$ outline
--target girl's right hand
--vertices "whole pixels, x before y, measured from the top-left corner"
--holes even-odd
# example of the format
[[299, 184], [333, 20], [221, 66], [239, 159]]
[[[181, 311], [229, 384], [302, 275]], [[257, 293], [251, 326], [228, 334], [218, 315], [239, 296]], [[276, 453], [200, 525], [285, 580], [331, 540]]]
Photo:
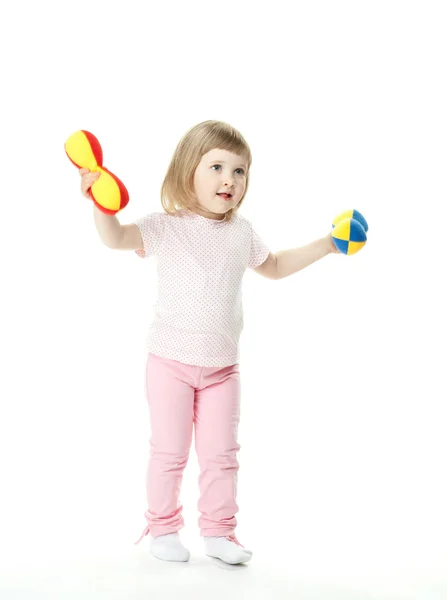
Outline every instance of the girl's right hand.
[[101, 174], [98, 172], [91, 172], [86, 168], [80, 168], [79, 172], [82, 178], [81, 181], [81, 192], [86, 198], [91, 199], [89, 192], [90, 189], [93, 184], [98, 178]]

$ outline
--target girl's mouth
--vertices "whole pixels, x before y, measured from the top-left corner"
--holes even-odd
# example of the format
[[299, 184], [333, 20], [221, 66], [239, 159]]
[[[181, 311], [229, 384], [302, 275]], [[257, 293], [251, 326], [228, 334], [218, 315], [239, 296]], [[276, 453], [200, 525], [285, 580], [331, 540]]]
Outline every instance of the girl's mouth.
[[221, 193], [216, 194], [218, 195], [224, 199], [225, 200], [231, 200], [232, 196], [231, 194]]

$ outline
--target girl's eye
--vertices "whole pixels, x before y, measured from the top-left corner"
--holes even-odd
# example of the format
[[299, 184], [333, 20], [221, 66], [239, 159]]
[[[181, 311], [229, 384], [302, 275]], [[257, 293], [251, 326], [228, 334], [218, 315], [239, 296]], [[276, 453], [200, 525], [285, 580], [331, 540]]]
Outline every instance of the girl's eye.
[[[235, 172], [239, 172], [240, 175], [244, 175], [245, 173], [244, 169], [240, 168], [239, 168], [235, 170], [237, 171]], [[221, 165], [217, 164], [213, 165], [211, 168], [211, 169], [215, 169], [213, 168], [215, 167], [221, 168]]]

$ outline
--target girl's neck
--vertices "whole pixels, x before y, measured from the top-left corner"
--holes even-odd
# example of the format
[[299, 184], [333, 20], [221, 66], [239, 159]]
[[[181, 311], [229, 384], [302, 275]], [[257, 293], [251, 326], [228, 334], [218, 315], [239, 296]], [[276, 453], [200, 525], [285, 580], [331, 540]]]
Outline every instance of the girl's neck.
[[222, 221], [226, 220], [226, 213], [224, 214], [222, 219], [222, 215], [218, 213], [214, 213], [205, 209], [201, 207], [194, 206], [194, 207], [189, 208], [190, 211], [200, 215], [201, 216], [214, 220], [218, 221]]

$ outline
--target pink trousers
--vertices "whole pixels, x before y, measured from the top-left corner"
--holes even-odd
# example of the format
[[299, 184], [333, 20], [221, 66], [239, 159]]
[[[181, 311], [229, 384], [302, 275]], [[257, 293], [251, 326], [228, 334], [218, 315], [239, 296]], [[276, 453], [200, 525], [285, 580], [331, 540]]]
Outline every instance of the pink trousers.
[[235, 515], [238, 511], [236, 500], [237, 477], [239, 466], [236, 456], [240, 448], [237, 442], [237, 435], [240, 413], [240, 376], [238, 364], [221, 368], [194, 366], [149, 354], [146, 372], [146, 390], [151, 426], [150, 453], [146, 482], [148, 509], [145, 514], [147, 525], [136, 545], [150, 532], [153, 537], [175, 532], [184, 526], [182, 511], [183, 507], [179, 501], [183, 473], [188, 460], [194, 427], [195, 446], [200, 469], [199, 483], [200, 497], [198, 502], [200, 535], [205, 536], [225, 536], [238, 542], [233, 533], [237, 523]]

